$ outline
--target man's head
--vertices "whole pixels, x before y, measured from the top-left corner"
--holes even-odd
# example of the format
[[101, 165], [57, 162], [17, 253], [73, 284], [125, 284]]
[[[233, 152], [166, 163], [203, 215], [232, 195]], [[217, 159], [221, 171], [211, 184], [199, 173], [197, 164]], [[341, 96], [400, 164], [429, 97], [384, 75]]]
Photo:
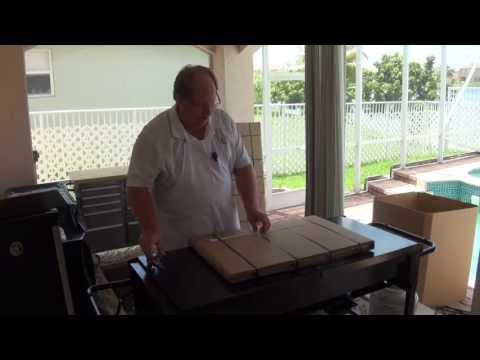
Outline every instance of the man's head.
[[214, 74], [209, 68], [202, 66], [197, 66], [187, 65], [179, 72], [175, 80], [173, 95], [176, 102], [181, 121], [188, 130], [198, 130], [206, 126], [209, 118], [219, 102], [218, 89], [217, 81]]

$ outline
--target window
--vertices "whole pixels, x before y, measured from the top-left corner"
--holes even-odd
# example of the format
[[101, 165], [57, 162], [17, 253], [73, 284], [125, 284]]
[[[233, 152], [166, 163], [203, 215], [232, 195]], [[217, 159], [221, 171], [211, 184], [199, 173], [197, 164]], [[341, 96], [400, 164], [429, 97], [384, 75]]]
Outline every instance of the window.
[[26, 75], [27, 83], [27, 92], [29, 97], [50, 96], [54, 96], [53, 77], [51, 57], [51, 53], [49, 49], [34, 49], [26, 51], [25, 56]]

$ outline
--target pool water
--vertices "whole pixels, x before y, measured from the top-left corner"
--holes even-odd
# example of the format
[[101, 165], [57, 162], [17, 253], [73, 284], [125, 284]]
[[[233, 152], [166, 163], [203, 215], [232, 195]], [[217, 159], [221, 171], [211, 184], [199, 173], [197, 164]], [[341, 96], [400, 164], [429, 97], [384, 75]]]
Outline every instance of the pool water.
[[[469, 286], [474, 287], [476, 275], [477, 266], [479, 258], [480, 246], [480, 212], [477, 216], [476, 230], [474, 244], [474, 248], [473, 250], [471, 266], [469, 278]], [[480, 168], [469, 171], [469, 175], [480, 178]], [[478, 197], [471, 202], [478, 206]]]
[[476, 228], [475, 235], [474, 244], [471, 263], [469, 278], [469, 283], [468, 281], [469, 286], [473, 288], [475, 284], [476, 274], [477, 270], [477, 266], [479, 258], [480, 246], [480, 212], [477, 216]]
[[476, 177], [480, 177], [480, 167], [479, 169], [475, 169], [469, 172], [469, 175]]

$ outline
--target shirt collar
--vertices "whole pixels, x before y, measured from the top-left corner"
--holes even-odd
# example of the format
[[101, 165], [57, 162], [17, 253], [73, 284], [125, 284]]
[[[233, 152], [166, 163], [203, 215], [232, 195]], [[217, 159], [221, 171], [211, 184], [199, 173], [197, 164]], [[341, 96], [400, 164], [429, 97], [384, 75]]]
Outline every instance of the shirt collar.
[[181, 140], [185, 141], [189, 138], [186, 135], [186, 131], [183, 126], [178, 116], [176, 109], [176, 105], [174, 105], [170, 108], [169, 113], [169, 121], [170, 129], [172, 137]]
[[[185, 129], [178, 116], [176, 109], [176, 105], [173, 105], [169, 110], [169, 119], [171, 135], [175, 138], [184, 141], [191, 141], [192, 137]], [[210, 119], [206, 129], [207, 133], [205, 139], [209, 138], [213, 136], [213, 132], [211, 128], [211, 119]]]

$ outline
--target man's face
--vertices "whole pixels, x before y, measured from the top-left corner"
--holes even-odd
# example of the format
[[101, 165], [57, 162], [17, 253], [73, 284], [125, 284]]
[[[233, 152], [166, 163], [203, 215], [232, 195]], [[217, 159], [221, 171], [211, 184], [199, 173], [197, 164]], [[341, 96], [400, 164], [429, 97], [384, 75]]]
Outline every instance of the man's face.
[[192, 76], [192, 91], [189, 97], [179, 99], [177, 103], [180, 109], [181, 119], [184, 125], [187, 129], [194, 130], [200, 129], [207, 125], [210, 116], [215, 109], [218, 102], [217, 90], [213, 81], [207, 74], [199, 73]]

